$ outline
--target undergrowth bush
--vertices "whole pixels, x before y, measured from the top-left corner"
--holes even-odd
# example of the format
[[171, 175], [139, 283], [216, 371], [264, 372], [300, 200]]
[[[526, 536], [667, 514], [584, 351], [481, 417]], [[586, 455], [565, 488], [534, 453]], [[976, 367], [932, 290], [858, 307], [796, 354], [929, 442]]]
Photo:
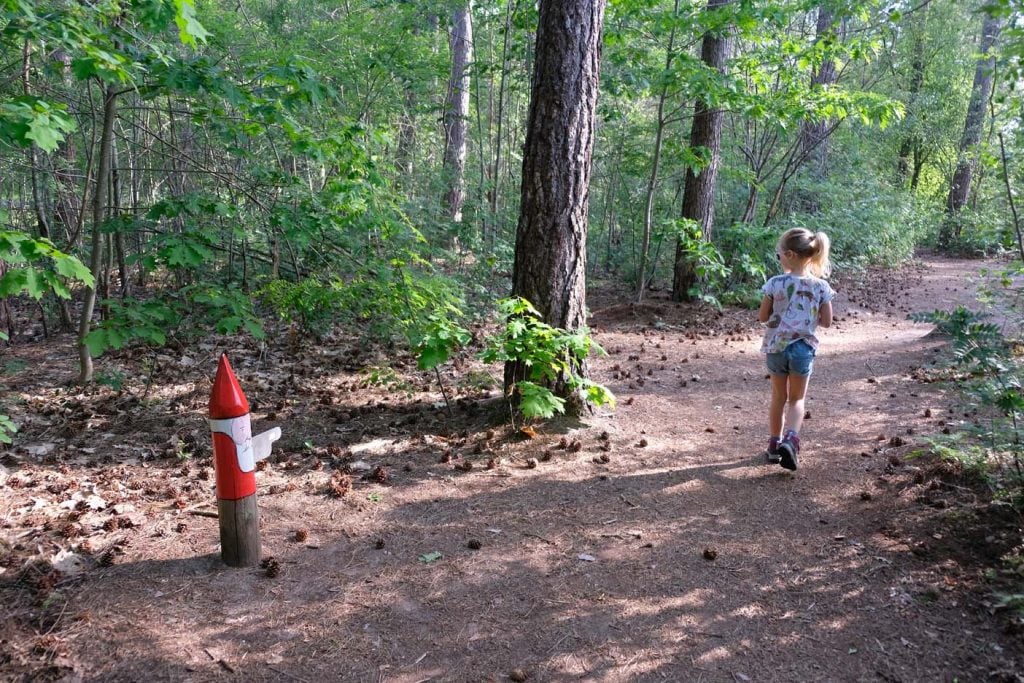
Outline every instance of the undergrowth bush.
[[717, 231], [715, 240], [729, 269], [729, 273], [724, 282], [724, 290], [719, 297], [723, 304], [754, 308], [758, 306], [762, 298], [761, 288], [767, 277], [775, 273], [778, 268], [778, 264], [775, 258], [775, 247], [780, 234], [776, 228], [752, 224], [736, 223]]
[[956, 215], [943, 217], [943, 232], [947, 243], [942, 244], [937, 234], [933, 245], [948, 252], [972, 258], [984, 258], [1015, 248], [1015, 236], [1011, 227], [1006, 220], [1005, 213], [1001, 208], [987, 204], [984, 209], [973, 209], [967, 206]]
[[571, 392], [581, 392], [583, 400], [598, 406], [609, 405], [614, 406], [615, 398], [607, 388], [590, 380], [579, 373], [578, 363], [586, 359], [592, 350], [604, 352], [591, 338], [586, 328], [572, 333], [543, 323], [539, 312], [524, 298], [512, 298], [498, 301], [498, 309], [506, 324], [489, 340], [481, 358], [484, 362], [493, 363], [515, 362], [525, 367], [525, 377], [509, 388], [525, 418], [548, 418], [565, 412], [567, 402], [547, 387], [563, 380]]
[[913, 321], [934, 323], [939, 331], [950, 336], [955, 374], [950, 378], [957, 379], [963, 402], [982, 411], [980, 419], [966, 427], [965, 432], [974, 439], [972, 443], [951, 441], [942, 437], [935, 440], [934, 451], [943, 458], [956, 460], [975, 473], [984, 468], [990, 476], [986, 478], [996, 497], [1005, 498], [1018, 507], [1024, 506], [1024, 440], [1021, 432], [1024, 415], [1024, 367], [998, 325], [988, 321], [989, 314], [973, 312], [961, 306], [954, 310], [912, 314]]
[[934, 201], [900, 192], [873, 179], [847, 183], [826, 183], [820, 187], [819, 196], [826, 198], [817, 214], [792, 213], [779, 228], [804, 227], [813, 231], [824, 230], [832, 240], [832, 260], [837, 268], [858, 268], [870, 265], [895, 266], [911, 259], [917, 246], [930, 239], [934, 240], [943, 216], [942, 206]]

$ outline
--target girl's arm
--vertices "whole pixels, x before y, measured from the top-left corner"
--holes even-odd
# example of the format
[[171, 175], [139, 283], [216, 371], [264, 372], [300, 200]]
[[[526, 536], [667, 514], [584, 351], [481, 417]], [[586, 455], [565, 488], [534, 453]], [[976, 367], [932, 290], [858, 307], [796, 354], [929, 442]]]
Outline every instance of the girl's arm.
[[819, 310], [818, 321], [819, 325], [826, 328], [831, 326], [833, 318], [833, 310], [831, 301], [822, 303]]
[[764, 323], [768, 322], [773, 308], [773, 298], [767, 295], [765, 295], [762, 300], [758, 314], [758, 318], [759, 322]]

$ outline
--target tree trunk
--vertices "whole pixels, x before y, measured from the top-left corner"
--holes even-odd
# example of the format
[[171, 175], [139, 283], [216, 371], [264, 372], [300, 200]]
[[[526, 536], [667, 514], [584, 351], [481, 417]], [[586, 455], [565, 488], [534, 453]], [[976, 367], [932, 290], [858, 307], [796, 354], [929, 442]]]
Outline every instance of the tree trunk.
[[[831, 123], [826, 119], [819, 120], [805, 120], [801, 126], [800, 135], [802, 152], [809, 167], [813, 180], [822, 181], [828, 176], [828, 137]], [[832, 10], [824, 6], [819, 6], [818, 10], [816, 30], [816, 43], [820, 44], [833, 36], [835, 20]], [[824, 59], [819, 68], [813, 73], [811, 81], [812, 87], [827, 88], [833, 85], [837, 79], [836, 65], [833, 59]], [[815, 190], [801, 192], [796, 199], [796, 204], [801, 210], [815, 214], [821, 206]]]
[[926, 158], [924, 150], [919, 143], [913, 150], [913, 168], [910, 181], [910, 192], [915, 194], [919, 184], [920, 177]]
[[[947, 214], [953, 215], [959, 212], [966, 203], [971, 184], [971, 179], [975, 164], [976, 148], [981, 139], [984, 123], [986, 108], [992, 87], [995, 59], [992, 50], [1001, 28], [1002, 21], [1000, 17], [987, 16], [983, 24], [980, 46], [980, 57], [977, 63], [964, 129], [959, 148], [960, 155], [952, 180], [947, 200]], [[944, 221], [940, 237], [941, 244], [948, 244], [951, 236], [951, 221]]]
[[[585, 325], [585, 274], [590, 182], [600, 70], [601, 38], [605, 0], [544, 0], [540, 6], [530, 105], [523, 163], [520, 216], [516, 236], [512, 294], [529, 300], [538, 310], [547, 324], [576, 331]], [[505, 373], [506, 388], [519, 378], [521, 369], [509, 364]], [[567, 412], [579, 414], [584, 405], [579, 400], [568, 401]], [[552, 388], [563, 397], [572, 398], [562, 381]], [[585, 359], [576, 358], [579, 374], [587, 375]]]
[[469, 68], [473, 43], [471, 13], [472, 3], [468, 1], [453, 11], [450, 41], [451, 58], [451, 73], [444, 113], [445, 143], [444, 170], [448, 185], [445, 200], [448, 216], [455, 222], [461, 222], [463, 205], [466, 197], [465, 172], [470, 92]]
[[101, 136], [98, 153], [98, 167], [95, 183], [93, 202], [93, 228], [91, 240], [90, 269], [94, 279], [93, 285], [86, 290], [79, 326], [78, 341], [80, 364], [79, 382], [84, 384], [92, 381], [93, 373], [92, 357], [83, 340], [89, 333], [99, 285], [103, 276], [103, 243], [101, 229], [105, 214], [107, 194], [109, 183], [110, 155], [114, 120], [116, 116], [117, 93], [112, 86], [107, 86], [103, 92], [104, 104]]
[[[690, 145], [691, 149], [706, 148], [709, 162], [697, 175], [691, 167], [687, 169], [683, 197], [682, 218], [696, 221], [701, 227], [702, 239], [711, 240], [714, 211], [714, 194], [718, 173], [723, 111], [700, 98], [696, 104], [691, 128]], [[696, 266], [681, 239], [676, 246], [672, 297], [673, 301], [692, 300], [691, 290], [697, 282]], [[703, 35], [701, 57], [706, 66], [724, 73], [730, 46], [729, 34], [709, 31]], [[704, 12], [713, 12], [729, 4], [733, 0], [709, 0]]]
[[[59, 145], [59, 151], [54, 156], [54, 178], [56, 186], [54, 206], [54, 224], [61, 227], [63, 241], [68, 244], [75, 228], [78, 211], [75, 182], [74, 177], [77, 170], [77, 153], [74, 137], [69, 134]], [[56, 58], [61, 64], [62, 80], [65, 88], [71, 88], [71, 55], [59, 51]]]
[[[658, 179], [665, 127], [664, 109], [668, 94], [667, 82], [662, 87], [658, 100], [654, 147], [652, 154], [651, 170], [646, 190], [643, 229], [637, 276], [636, 302], [641, 303], [647, 286], [647, 272], [656, 196], [658, 184]], [[669, 72], [674, 58], [675, 22], [679, 9], [679, 0], [676, 0], [673, 13], [673, 22], [666, 51], [665, 72]]]
[[[920, 11], [920, 18], [915, 21], [913, 50], [911, 58], [911, 73], [909, 85], [907, 108], [913, 112], [917, 113], [918, 104], [917, 99], [923, 85], [925, 65], [924, 41], [925, 26], [928, 6], [912, 13], [912, 17], [918, 17]], [[919, 155], [919, 148], [921, 144], [920, 136], [916, 134], [909, 134], [901, 143], [898, 155], [897, 166], [897, 186], [902, 189], [911, 173], [911, 153], [916, 159]]]
[[486, 245], [493, 248], [497, 234], [498, 221], [497, 216], [501, 185], [502, 149], [504, 130], [506, 83], [508, 73], [510, 69], [509, 58], [513, 26], [512, 19], [516, 0], [507, 0], [505, 23], [502, 50], [502, 67], [498, 89], [498, 102], [496, 114], [497, 126], [493, 170], [491, 175], [492, 183], [489, 196], [489, 204], [490, 216], [493, 226], [491, 233], [483, 236]]
[[748, 190], [748, 196], [745, 205], [744, 210], [739, 222], [746, 224], [752, 223], [755, 217], [759, 200], [759, 189], [756, 182], [749, 185]]

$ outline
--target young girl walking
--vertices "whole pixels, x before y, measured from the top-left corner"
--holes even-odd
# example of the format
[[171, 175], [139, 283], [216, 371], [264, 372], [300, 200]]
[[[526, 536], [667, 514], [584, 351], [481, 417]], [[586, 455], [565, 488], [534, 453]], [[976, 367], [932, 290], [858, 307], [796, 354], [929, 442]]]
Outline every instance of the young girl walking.
[[832, 300], [835, 293], [824, 279], [830, 272], [829, 250], [831, 241], [824, 232], [813, 233], [805, 228], [794, 228], [785, 232], [778, 241], [775, 252], [784, 273], [770, 278], [762, 289], [764, 296], [759, 311], [758, 320], [767, 326], [762, 348], [771, 378], [772, 395], [769, 410], [769, 425], [770, 435], [766, 458], [768, 463], [779, 463], [788, 470], [797, 470], [800, 447], [800, 430], [805, 413], [805, 395], [819, 341], [815, 334], [817, 327], [829, 327], [832, 322]]

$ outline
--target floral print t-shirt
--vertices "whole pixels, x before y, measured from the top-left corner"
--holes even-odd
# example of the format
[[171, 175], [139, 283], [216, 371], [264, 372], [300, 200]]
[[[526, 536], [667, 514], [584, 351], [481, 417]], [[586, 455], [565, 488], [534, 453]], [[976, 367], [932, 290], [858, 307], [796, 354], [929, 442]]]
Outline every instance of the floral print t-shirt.
[[784, 351], [789, 344], [797, 340], [803, 340], [816, 350], [819, 342], [814, 333], [817, 327], [819, 311], [822, 304], [832, 300], [835, 293], [825, 280], [810, 275], [801, 277], [789, 273], [775, 276], [768, 280], [762, 288], [764, 294], [772, 298], [772, 308], [761, 350], [762, 353], [778, 353]]

